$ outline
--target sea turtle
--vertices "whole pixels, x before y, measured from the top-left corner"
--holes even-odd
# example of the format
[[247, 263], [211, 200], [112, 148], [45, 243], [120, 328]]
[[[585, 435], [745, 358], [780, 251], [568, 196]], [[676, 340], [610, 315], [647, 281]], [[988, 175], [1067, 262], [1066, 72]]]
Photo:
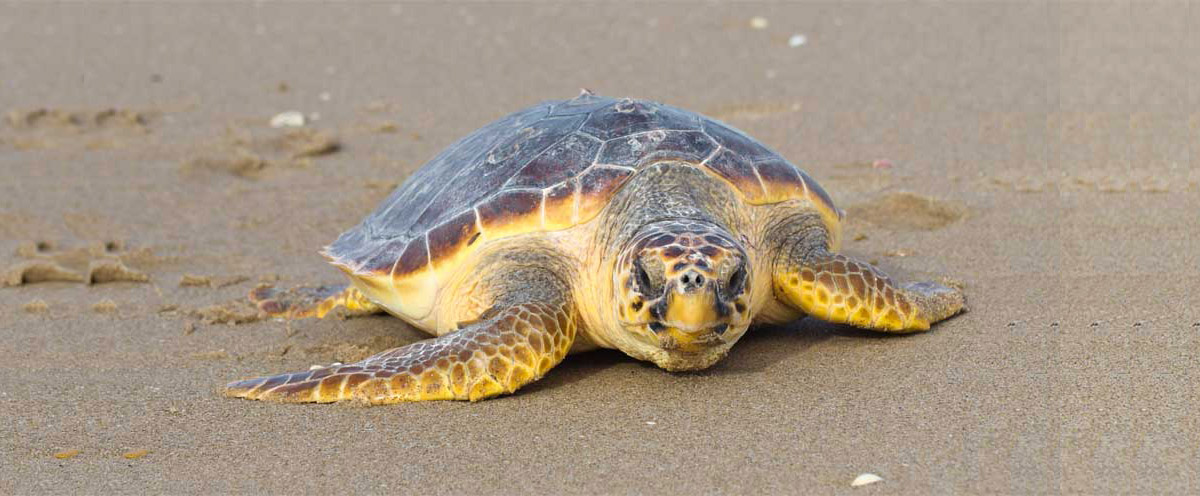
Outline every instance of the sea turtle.
[[720, 360], [753, 324], [789, 322], [804, 315], [878, 331], [917, 332], [962, 310], [965, 298], [960, 290], [929, 282], [898, 285], [871, 264], [837, 253], [843, 213], [811, 177], [762, 144], [730, 126], [693, 112], [650, 101], [606, 98], [585, 91], [573, 100], [545, 102], [499, 119], [457, 141], [399, 186], [377, 210], [324, 249], [323, 254], [349, 277], [351, 285], [276, 291], [265, 287], [250, 295], [265, 312], [284, 317], [322, 316], [339, 304], [355, 314], [386, 311], [435, 336], [349, 364], [239, 381], [227, 385], [228, 396], [288, 402], [328, 402], [355, 400], [376, 403], [444, 399], [477, 400], [511, 392], [543, 376], [570, 352], [611, 347], [670, 371], [702, 370]]

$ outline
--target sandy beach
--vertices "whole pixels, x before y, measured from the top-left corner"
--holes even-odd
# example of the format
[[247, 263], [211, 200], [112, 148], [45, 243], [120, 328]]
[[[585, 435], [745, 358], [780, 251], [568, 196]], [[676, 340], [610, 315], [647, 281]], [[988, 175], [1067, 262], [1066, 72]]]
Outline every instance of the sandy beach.
[[[980, 4], [587, 3], [285, 5], [0, 3], [0, 426], [0, 494], [392, 493], [407, 494], [1196, 494], [1200, 482], [1200, 164], [1200, 9], [1184, 3]], [[426, 337], [392, 316], [277, 322], [257, 315], [244, 296], [261, 282], [283, 287], [343, 280], [317, 251], [369, 212], [413, 171], [459, 137], [505, 114], [540, 101], [574, 97], [583, 86], [603, 95], [652, 99], [719, 118], [757, 138], [809, 172], [847, 213], [844, 251], [874, 262], [900, 280], [951, 278], [964, 284], [971, 310], [924, 333], [891, 337], [811, 320], [753, 330], [715, 368], [676, 375], [610, 350], [574, 355], [543, 379], [513, 395], [478, 403], [436, 402], [367, 408], [339, 405], [284, 405], [224, 398], [220, 386], [234, 379], [354, 360]], [[269, 120], [285, 110], [304, 114], [301, 128], [272, 128]], [[883, 481], [852, 489], [851, 482], [863, 472]]]

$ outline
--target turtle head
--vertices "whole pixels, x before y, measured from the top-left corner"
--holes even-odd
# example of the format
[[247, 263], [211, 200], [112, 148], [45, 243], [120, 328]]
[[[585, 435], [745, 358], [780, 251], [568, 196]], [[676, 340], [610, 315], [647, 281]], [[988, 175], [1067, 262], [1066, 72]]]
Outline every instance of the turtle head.
[[724, 228], [705, 222], [672, 220], [644, 226], [620, 254], [614, 276], [616, 312], [624, 332], [634, 335], [620, 348], [633, 356], [650, 360], [667, 370], [694, 370], [708, 367], [720, 359], [745, 331], [750, 322], [748, 285], [751, 267], [744, 248]]

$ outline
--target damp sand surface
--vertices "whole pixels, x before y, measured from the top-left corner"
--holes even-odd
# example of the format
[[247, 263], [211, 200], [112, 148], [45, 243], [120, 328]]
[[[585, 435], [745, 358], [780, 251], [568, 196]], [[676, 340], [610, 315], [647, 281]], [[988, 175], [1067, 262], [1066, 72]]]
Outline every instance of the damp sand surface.
[[[1200, 45], [1195, 15], [1182, 6], [1063, 5], [652, 5], [573, 7], [565, 3], [485, 5], [0, 5], [0, 85], [0, 381], [0, 493], [418, 492], [422, 494], [693, 493], [1197, 493], [1200, 471], [1196, 350], [1200, 349], [1200, 172], [1192, 161], [1200, 135], [1195, 65], [1188, 49]], [[475, 127], [540, 100], [573, 97], [581, 86], [605, 95], [645, 97], [716, 115], [803, 166], [848, 213], [843, 251], [878, 264], [898, 280], [950, 278], [966, 287], [971, 311], [923, 334], [893, 338], [809, 320], [752, 331], [719, 365], [701, 373], [671, 374], [610, 351], [577, 355], [519, 394], [475, 404], [442, 402], [369, 408], [334, 405], [279, 405], [222, 398], [219, 386], [239, 378], [352, 360], [424, 337], [392, 317], [283, 321], [264, 319], [243, 298], [257, 285], [336, 284], [340, 276], [316, 252], [367, 213], [422, 163]], [[272, 116], [295, 111], [304, 116], [304, 128], [271, 127]], [[883, 479], [852, 490], [863, 473]]]

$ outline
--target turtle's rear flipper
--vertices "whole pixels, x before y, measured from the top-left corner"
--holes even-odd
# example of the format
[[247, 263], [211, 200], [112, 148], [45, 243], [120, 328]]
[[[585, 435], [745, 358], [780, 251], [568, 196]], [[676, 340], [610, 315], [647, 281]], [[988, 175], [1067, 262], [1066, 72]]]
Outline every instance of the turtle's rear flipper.
[[345, 308], [345, 315], [349, 317], [367, 315], [383, 311], [380, 307], [369, 300], [355, 287], [343, 285], [303, 286], [282, 290], [269, 286], [260, 286], [250, 292], [249, 299], [262, 311], [273, 317], [296, 319], [311, 317], [323, 318], [334, 308], [341, 306]]

